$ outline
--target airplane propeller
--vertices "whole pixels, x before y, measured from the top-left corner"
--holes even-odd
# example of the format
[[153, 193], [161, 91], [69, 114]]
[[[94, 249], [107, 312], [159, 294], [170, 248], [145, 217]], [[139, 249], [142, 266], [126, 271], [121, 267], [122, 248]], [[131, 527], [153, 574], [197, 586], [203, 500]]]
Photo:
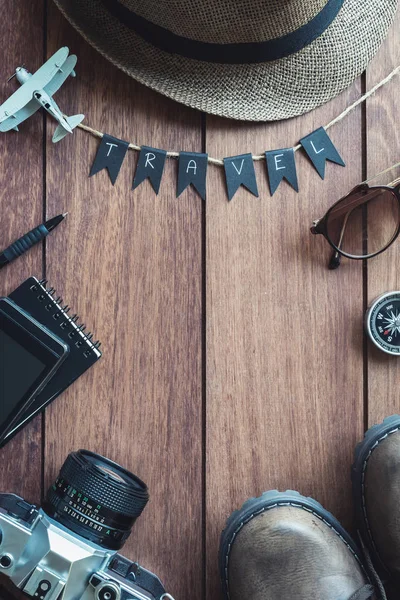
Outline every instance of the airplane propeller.
[[[11, 81], [15, 76], [16, 78], [17, 73], [17, 69], [14, 74], [9, 77], [6, 82], [7, 83]], [[25, 65], [22, 65], [21, 67], [22, 69], [25, 68]]]

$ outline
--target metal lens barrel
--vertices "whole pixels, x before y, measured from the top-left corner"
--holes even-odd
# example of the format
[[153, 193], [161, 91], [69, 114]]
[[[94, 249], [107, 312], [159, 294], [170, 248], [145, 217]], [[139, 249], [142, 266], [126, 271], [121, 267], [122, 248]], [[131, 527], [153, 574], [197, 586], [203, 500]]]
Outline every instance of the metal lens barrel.
[[61, 469], [59, 476], [48, 492], [43, 508], [48, 515], [73, 532], [107, 549], [119, 550], [130, 535], [133, 524], [141, 514], [148, 501], [149, 496], [147, 486], [137, 477], [117, 464], [97, 454], [84, 450], [80, 450], [69, 455]]

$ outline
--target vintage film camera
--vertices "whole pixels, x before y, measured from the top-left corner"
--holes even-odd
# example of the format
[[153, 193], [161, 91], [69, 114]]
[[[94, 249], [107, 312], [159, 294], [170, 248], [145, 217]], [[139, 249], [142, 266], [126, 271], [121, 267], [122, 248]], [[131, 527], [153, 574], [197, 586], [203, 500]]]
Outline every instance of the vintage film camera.
[[142, 512], [148, 500], [147, 486], [137, 477], [111, 461], [91, 452], [81, 450], [68, 456], [56, 481], [50, 489], [42, 508], [26, 503], [22, 498], [12, 494], [0, 494], [0, 572], [7, 576], [26, 596], [42, 600], [164, 600], [171, 597], [155, 575], [117, 553], [129, 536], [135, 520]]

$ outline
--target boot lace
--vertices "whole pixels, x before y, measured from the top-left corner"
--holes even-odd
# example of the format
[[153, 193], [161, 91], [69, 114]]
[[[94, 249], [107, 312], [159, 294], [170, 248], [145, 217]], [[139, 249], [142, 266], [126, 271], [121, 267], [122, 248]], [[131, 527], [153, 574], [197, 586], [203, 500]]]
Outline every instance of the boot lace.
[[382, 582], [374, 566], [370, 555], [362, 539], [360, 532], [358, 532], [358, 535], [361, 547], [365, 560], [367, 568], [372, 580], [372, 585], [368, 584], [363, 586], [353, 594], [349, 600], [367, 600], [371, 599], [375, 596], [381, 600], [387, 600], [387, 596]]

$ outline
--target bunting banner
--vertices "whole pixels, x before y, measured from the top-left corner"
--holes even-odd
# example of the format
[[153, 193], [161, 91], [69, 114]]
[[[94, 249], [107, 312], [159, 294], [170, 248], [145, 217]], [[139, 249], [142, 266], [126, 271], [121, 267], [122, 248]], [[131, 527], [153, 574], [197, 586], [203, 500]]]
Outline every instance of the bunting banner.
[[104, 134], [93, 164], [89, 176], [93, 176], [100, 171], [106, 168], [108, 171], [113, 186], [115, 183], [129, 146], [129, 143], [114, 137], [107, 134]]
[[325, 173], [326, 161], [328, 160], [344, 167], [345, 164], [329, 137], [324, 128], [321, 127], [309, 135], [301, 139], [300, 143], [303, 148], [322, 179], [325, 177]]
[[156, 194], [158, 195], [165, 163], [167, 154], [166, 151], [145, 146], [141, 148], [133, 184], [133, 190], [137, 188], [144, 180], [148, 178]]
[[147, 146], [139, 146], [93, 129], [81, 123], [78, 127], [102, 139], [89, 175], [91, 176], [106, 168], [113, 184], [115, 183], [128, 149], [140, 152], [133, 183], [133, 191], [147, 179], [150, 181], [155, 193], [159, 193], [166, 157], [178, 160], [178, 171], [176, 195], [178, 198], [191, 184], [202, 199], [206, 200], [206, 181], [208, 164], [224, 167], [228, 201], [232, 200], [240, 187], [244, 187], [257, 198], [259, 195], [254, 165], [254, 161], [264, 161], [268, 177], [270, 193], [272, 197], [284, 179], [297, 193], [299, 188], [295, 154], [298, 150], [303, 150], [320, 177], [324, 179], [328, 161], [345, 168], [345, 163], [329, 136], [326, 130], [338, 123], [380, 88], [388, 83], [400, 72], [399, 65], [392, 72], [340, 113], [337, 117], [324, 126], [301, 138], [298, 144], [292, 147], [275, 150], [268, 150], [258, 156], [247, 153], [221, 159], [209, 157], [206, 153], [168, 151]]
[[[207, 153], [181, 152], [176, 154], [178, 159], [178, 172], [176, 196], [180, 196], [186, 188], [192, 185], [202, 199], [206, 200], [206, 181], [209, 158]], [[250, 153], [223, 158], [228, 199], [230, 202], [238, 190], [242, 186], [255, 196], [259, 196], [253, 157]], [[266, 151], [264, 155], [268, 177], [271, 197], [273, 196], [281, 182], [285, 180], [297, 193], [299, 190], [295, 157], [295, 147]], [[323, 127], [300, 139], [300, 145], [304, 150], [320, 176], [324, 179], [326, 162], [330, 161], [342, 166], [346, 165]], [[134, 190], [148, 178], [156, 194], [158, 195], [168, 151], [147, 146], [141, 146], [132, 188]], [[106, 168], [114, 185], [130, 144], [104, 133], [89, 176], [91, 176]]]
[[273, 196], [281, 181], [284, 179], [298, 192], [298, 183], [294, 151], [294, 148], [284, 149], [265, 152], [269, 179], [269, 183], [271, 196]]
[[248, 189], [255, 197], [259, 197], [254, 166], [251, 153], [231, 157], [224, 158], [224, 165], [228, 196], [228, 200], [231, 200], [241, 185]]
[[202, 199], [206, 200], [206, 178], [208, 163], [208, 154], [197, 153], [181, 152], [179, 156], [178, 178], [177, 189], [177, 197], [179, 197], [186, 188], [191, 184], [196, 189]]

